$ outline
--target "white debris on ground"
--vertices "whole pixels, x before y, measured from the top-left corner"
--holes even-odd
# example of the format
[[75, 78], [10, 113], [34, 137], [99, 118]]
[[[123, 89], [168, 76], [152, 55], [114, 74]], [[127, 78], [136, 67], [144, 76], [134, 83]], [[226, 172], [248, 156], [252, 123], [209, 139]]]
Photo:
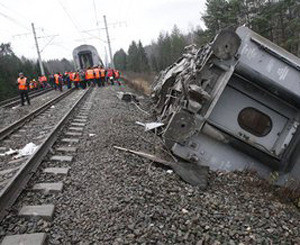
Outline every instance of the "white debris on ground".
[[144, 123], [137, 121], [136, 120], [136, 124], [141, 126], [145, 127], [145, 131], [148, 132], [146, 131], [150, 131], [156, 128], [158, 128], [164, 125], [164, 123], [158, 122]]
[[39, 146], [35, 145], [35, 144], [31, 142], [27, 144], [22, 148], [23, 149], [17, 150], [18, 154], [19, 155], [14, 156], [15, 159], [25, 156], [29, 156], [33, 154]]
[[10, 148], [9, 150], [3, 153], [0, 153], [0, 156], [6, 156], [14, 154], [18, 152], [17, 150], [14, 150]]

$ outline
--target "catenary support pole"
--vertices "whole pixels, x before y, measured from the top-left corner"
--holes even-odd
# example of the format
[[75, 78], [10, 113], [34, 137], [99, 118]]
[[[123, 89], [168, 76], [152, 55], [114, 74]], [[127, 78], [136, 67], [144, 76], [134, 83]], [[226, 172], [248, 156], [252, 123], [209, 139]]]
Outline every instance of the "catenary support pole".
[[39, 48], [37, 39], [35, 30], [34, 23], [31, 23], [34, 37], [37, 50], [38, 55], [38, 59], [41, 73], [41, 75], [45, 75], [45, 74], [42, 62]]
[[104, 22], [107, 36], [107, 40], [109, 49], [109, 53], [111, 62], [111, 66], [113, 69], [114, 67], [115, 69], [113, 60], [112, 56], [112, 53], [110, 41], [108, 30], [107, 21], [106, 22], [106, 17], [104, 14], [103, 19], [104, 17]]

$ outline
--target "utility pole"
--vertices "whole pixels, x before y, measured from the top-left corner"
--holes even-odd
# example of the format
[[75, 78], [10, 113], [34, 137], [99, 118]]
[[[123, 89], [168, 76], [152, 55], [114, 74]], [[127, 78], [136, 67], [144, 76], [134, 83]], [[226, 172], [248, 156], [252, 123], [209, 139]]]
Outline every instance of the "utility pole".
[[107, 40], [109, 49], [109, 52], [111, 63], [112, 68], [115, 68], [114, 65], [112, 54], [111, 46], [109, 36], [107, 23], [105, 14], [103, 17], [104, 17], [104, 22], [107, 36]]
[[34, 23], [31, 23], [34, 37], [37, 50], [38, 55], [38, 59], [41, 73], [41, 75], [45, 75], [45, 74], [42, 62], [40, 53], [37, 39], [35, 30]]

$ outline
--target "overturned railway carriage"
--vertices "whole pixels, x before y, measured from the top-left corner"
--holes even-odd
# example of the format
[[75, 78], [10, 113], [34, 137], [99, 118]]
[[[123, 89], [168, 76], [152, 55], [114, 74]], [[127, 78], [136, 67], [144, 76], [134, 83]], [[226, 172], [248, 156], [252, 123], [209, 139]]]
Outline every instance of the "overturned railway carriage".
[[76, 70], [83, 69], [87, 69], [85, 68], [101, 65], [103, 65], [103, 63], [95, 47], [94, 47], [90, 45], [83, 45], [76, 47], [73, 51], [73, 59], [75, 64]]
[[155, 83], [154, 93], [157, 115], [165, 124], [162, 134], [167, 146], [171, 148], [174, 154], [186, 160], [199, 164], [209, 165], [212, 169], [230, 170], [242, 170], [246, 168], [254, 168], [262, 175], [266, 177], [273, 171], [278, 171], [282, 173], [280, 181], [285, 182], [291, 177], [300, 181], [300, 60], [296, 57], [245, 27], [239, 27], [235, 32], [226, 30], [221, 32], [212, 43], [205, 46], [198, 50], [193, 46], [187, 47], [184, 56], [160, 74]]

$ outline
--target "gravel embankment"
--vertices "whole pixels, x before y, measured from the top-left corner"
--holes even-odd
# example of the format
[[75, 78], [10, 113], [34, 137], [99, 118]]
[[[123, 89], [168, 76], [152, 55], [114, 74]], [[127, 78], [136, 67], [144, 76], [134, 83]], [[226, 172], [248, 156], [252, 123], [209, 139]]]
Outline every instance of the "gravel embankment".
[[[93, 90], [93, 105], [89, 115], [89, 121], [79, 145], [74, 162], [59, 164], [59, 166], [71, 166], [71, 171], [67, 177], [58, 176], [50, 177], [39, 172], [33, 179], [31, 184], [45, 180], [50, 181], [64, 181], [64, 191], [59, 194], [48, 194], [25, 192], [21, 195], [10, 214], [0, 225], [0, 236], [7, 234], [41, 232], [48, 232], [50, 244], [209, 244], [300, 244], [299, 211], [291, 204], [282, 202], [269, 187], [265, 186], [255, 175], [243, 173], [211, 173], [209, 186], [205, 192], [183, 182], [173, 173], [167, 173], [166, 169], [140, 157], [117, 151], [112, 147], [115, 145], [158, 154], [160, 145], [158, 140], [150, 133], [144, 133], [143, 129], [134, 122], [151, 120], [135, 107], [117, 99], [115, 91], [125, 89], [117, 87], [106, 87]], [[17, 211], [22, 205], [29, 204], [55, 203], [56, 207], [54, 220], [50, 222], [39, 220], [27, 220], [16, 217]], [[48, 167], [56, 164], [45, 161], [42, 165]], [[97, 134], [93, 138], [88, 135]]]
[[12, 108], [0, 108], [0, 116], [1, 114], [0, 121], [0, 129], [2, 129], [5, 127], [18, 120], [30, 113], [34, 110], [46, 103], [55, 98], [61, 94], [61, 92], [53, 90], [39, 96], [35, 97], [30, 100], [31, 104], [29, 107], [27, 104], [27, 102], [25, 102], [25, 106], [21, 107], [20, 105], [15, 106]]

